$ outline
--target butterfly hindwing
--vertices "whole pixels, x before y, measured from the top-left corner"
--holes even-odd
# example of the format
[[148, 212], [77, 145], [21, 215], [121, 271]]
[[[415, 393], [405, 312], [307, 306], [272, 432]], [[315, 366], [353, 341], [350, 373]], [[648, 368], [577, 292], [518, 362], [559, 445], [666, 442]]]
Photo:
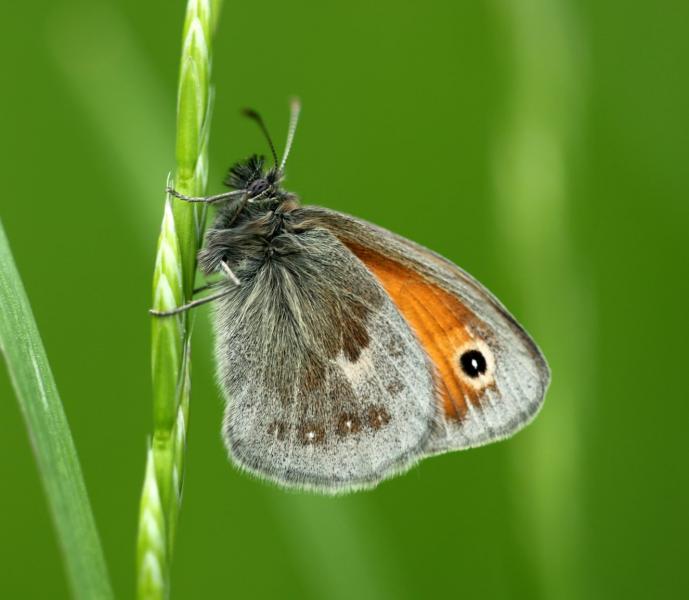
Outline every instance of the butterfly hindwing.
[[443, 416], [426, 449], [428, 454], [480, 445], [509, 436], [531, 421], [542, 404], [550, 375], [545, 359], [531, 338], [494, 296], [468, 274], [446, 259], [408, 240], [377, 226], [347, 215], [319, 207], [304, 207], [299, 209], [303, 219], [312, 226], [326, 227], [350, 249], [378, 280], [410, 326], [434, 365], [436, 376], [436, 401]]
[[242, 468], [281, 484], [329, 492], [366, 487], [411, 465], [424, 451], [437, 423], [433, 367], [411, 329], [376, 277], [327, 229], [306, 227], [297, 234], [271, 240], [272, 257], [232, 265], [242, 284], [216, 304], [216, 349], [219, 379], [228, 396], [224, 428], [225, 439], [232, 457]]

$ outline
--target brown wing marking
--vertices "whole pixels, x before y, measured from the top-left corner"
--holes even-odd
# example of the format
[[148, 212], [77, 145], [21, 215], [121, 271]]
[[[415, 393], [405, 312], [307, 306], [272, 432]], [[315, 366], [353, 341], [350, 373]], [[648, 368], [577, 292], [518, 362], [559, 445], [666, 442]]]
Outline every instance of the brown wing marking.
[[428, 281], [413, 270], [370, 249], [347, 241], [346, 245], [366, 266], [380, 282], [416, 334], [425, 350], [435, 365], [439, 378], [437, 382], [440, 398], [446, 417], [460, 421], [468, 411], [468, 402], [477, 407], [485, 389], [477, 389], [465, 381], [459, 365], [458, 351], [474, 340], [472, 332], [480, 328], [480, 320], [456, 297]]

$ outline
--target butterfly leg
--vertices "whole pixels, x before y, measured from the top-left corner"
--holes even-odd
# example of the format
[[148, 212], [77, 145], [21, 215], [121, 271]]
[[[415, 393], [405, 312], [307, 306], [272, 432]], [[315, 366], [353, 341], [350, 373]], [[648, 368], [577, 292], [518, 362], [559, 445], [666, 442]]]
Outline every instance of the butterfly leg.
[[166, 317], [179, 314], [196, 307], [218, 299], [226, 295], [232, 291], [231, 289], [226, 289], [216, 294], [190, 302], [170, 310], [164, 311], [159, 311], [154, 309], [150, 309], [149, 312], [152, 316], [159, 317]]
[[225, 261], [221, 261], [221, 266], [227, 278], [231, 280], [236, 286], [240, 286], [240, 281]]
[[231, 217], [228, 221], [225, 226], [227, 228], [231, 227], [236, 221], [244, 209], [246, 205], [249, 200], [248, 194], [244, 194], [240, 199], [234, 201], [234, 205], [232, 208], [233, 213]]
[[[192, 301], [183, 305], [167, 311], [158, 311], [154, 309], [149, 310], [150, 314], [157, 317], [164, 317], [176, 315], [196, 307], [220, 298], [231, 292], [233, 288], [229, 288], [207, 297]], [[237, 286], [241, 283], [229, 266], [222, 260], [221, 265], [226, 276], [233, 283]], [[199, 293], [215, 287], [223, 283], [224, 280], [210, 283], [193, 290], [193, 293]]]
[[236, 190], [206, 197], [194, 197], [185, 195], [178, 192], [171, 187], [167, 187], [165, 192], [181, 200], [192, 203], [206, 203], [208, 204], [223, 201], [242, 194], [246, 194], [244, 190]]
[[214, 288], [221, 284], [223, 282], [221, 279], [220, 281], [216, 281], [210, 282], [198, 287], [193, 289], [192, 295], [195, 295]]

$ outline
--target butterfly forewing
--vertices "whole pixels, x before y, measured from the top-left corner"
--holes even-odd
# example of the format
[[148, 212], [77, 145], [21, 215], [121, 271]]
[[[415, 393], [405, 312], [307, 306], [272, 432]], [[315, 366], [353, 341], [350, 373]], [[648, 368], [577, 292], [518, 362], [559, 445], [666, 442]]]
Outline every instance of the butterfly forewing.
[[493, 295], [466, 273], [442, 257], [402, 237], [353, 217], [318, 207], [305, 207], [301, 209], [304, 220], [314, 226], [326, 227], [350, 249], [378, 280], [412, 329], [436, 369], [436, 401], [443, 417], [425, 449], [428, 454], [475, 446], [511, 435], [529, 422], [541, 406], [550, 375], [547, 365], [539, 349], [524, 330]]

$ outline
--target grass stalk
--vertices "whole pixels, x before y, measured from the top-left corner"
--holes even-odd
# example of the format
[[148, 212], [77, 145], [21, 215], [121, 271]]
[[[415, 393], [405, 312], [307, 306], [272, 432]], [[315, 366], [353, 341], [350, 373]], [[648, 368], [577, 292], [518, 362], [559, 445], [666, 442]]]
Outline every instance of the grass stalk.
[[[185, 314], [152, 320], [153, 435], [148, 449], [146, 470], [140, 508], [139, 535], [137, 545], [137, 592], [140, 599], [160, 599], [169, 597], [171, 563], [176, 525], [181, 503], [187, 426], [189, 413], [191, 316]], [[205, 194], [208, 171], [207, 149], [212, 100], [210, 81], [211, 65], [211, 44], [220, 4], [219, 0], [188, 0], [183, 30], [177, 106], [176, 167], [172, 183], [174, 188], [184, 194], [196, 196]], [[191, 300], [196, 268], [196, 254], [202, 239], [205, 214], [203, 208], [166, 197], [153, 279], [153, 308], [162, 311], [171, 309]]]
[[113, 597], [104, 557], [74, 444], [52, 372], [21, 280], [12, 256], [3, 227], [0, 221], [0, 342], [0, 348], [7, 362], [8, 369], [27, 428], [66, 565], [68, 579], [75, 598], [92, 600], [109, 599]]
[[572, 194], [574, 151], [585, 86], [582, 39], [569, 3], [559, 0], [497, 0], [510, 45], [512, 84], [507, 117], [498, 139], [496, 159], [497, 203], [503, 237], [503, 256], [509, 257], [508, 269], [520, 277], [515, 283], [522, 291], [523, 319], [543, 348], [553, 372], [553, 381], [542, 414], [530, 430], [514, 440], [514, 480], [522, 493], [516, 494], [518, 528], [534, 532], [525, 543], [525, 552], [542, 586], [542, 596], [566, 599], [586, 597], [587, 591], [579, 551], [584, 528], [579, 506], [572, 500], [581, 496], [582, 468], [582, 421], [591, 373], [591, 321], [587, 285], [577, 264], [568, 224]]

